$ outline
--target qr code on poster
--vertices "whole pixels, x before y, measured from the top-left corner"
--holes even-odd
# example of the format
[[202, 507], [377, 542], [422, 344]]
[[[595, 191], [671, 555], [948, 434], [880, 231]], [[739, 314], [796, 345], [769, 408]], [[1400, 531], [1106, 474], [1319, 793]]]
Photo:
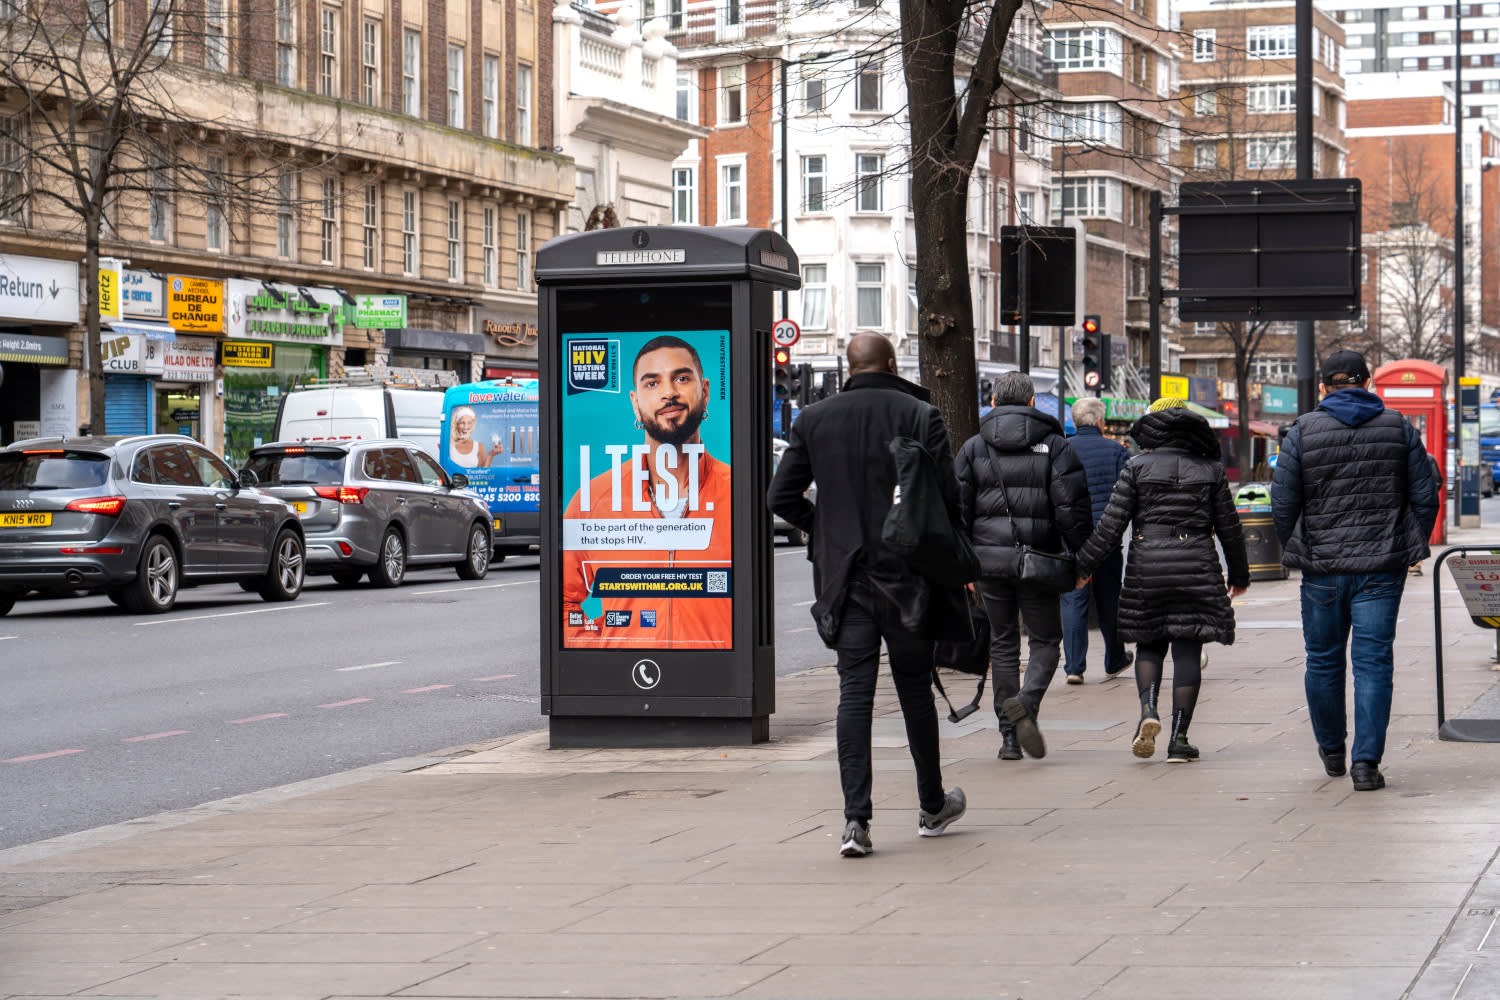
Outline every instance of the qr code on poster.
[[706, 589], [708, 593], [726, 594], [728, 590], [728, 573], [722, 570], [717, 571], [707, 571], [706, 576]]

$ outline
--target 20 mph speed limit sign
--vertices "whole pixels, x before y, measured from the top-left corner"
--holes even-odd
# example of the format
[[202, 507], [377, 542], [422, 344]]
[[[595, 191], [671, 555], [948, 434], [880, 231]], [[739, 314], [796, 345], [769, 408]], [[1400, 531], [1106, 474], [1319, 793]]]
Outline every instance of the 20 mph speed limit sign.
[[796, 344], [800, 337], [800, 330], [797, 324], [791, 319], [783, 319], [776, 321], [772, 328], [773, 341], [780, 347], [790, 347]]

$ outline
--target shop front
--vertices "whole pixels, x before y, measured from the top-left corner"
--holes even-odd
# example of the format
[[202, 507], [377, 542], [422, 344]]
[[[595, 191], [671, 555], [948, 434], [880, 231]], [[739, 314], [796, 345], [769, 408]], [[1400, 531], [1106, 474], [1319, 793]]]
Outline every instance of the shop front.
[[538, 369], [537, 350], [537, 328], [535, 312], [525, 313], [479, 309], [475, 316], [476, 329], [484, 343], [483, 378], [536, 378]]
[[330, 349], [343, 345], [344, 297], [335, 289], [239, 279], [226, 281], [227, 314], [225, 318], [226, 339], [222, 345], [225, 410], [223, 452], [236, 468], [248, 458], [249, 449], [270, 441], [281, 396], [294, 386], [327, 376]]
[[76, 434], [78, 370], [69, 368], [70, 358], [67, 331], [80, 321], [78, 262], [5, 254], [0, 254], [0, 445], [45, 434]]
[[406, 327], [401, 329], [390, 329], [385, 332], [385, 342], [391, 366], [454, 371], [461, 383], [471, 381], [473, 377], [473, 358], [485, 354], [485, 341], [480, 335], [450, 331]]

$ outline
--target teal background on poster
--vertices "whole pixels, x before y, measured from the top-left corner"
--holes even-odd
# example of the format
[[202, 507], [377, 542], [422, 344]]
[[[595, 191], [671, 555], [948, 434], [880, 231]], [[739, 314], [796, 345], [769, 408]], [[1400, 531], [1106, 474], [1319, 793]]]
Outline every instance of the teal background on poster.
[[[707, 414], [698, 431], [709, 455], [730, 465], [732, 435], [730, 405], [732, 397], [728, 330], [662, 331], [565, 335], [562, 339], [560, 365], [561, 383], [557, 388], [561, 404], [563, 507], [570, 503], [580, 484], [579, 447], [590, 447], [590, 478], [608, 471], [613, 460], [604, 450], [607, 445], [637, 445], [645, 442], [644, 431], [636, 427], [636, 415], [630, 399], [631, 374], [638, 351], [651, 339], [661, 336], [676, 336], [696, 349], [709, 384]], [[615, 341], [619, 349], [606, 352], [620, 369], [600, 382], [619, 386], [619, 392], [570, 389], [570, 357], [573, 346]], [[629, 464], [629, 453], [621, 461]]]

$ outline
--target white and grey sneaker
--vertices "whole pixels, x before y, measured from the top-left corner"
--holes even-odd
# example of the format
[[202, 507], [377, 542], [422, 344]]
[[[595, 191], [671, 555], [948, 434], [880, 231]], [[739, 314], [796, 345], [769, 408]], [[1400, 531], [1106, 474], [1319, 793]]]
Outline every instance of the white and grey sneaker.
[[942, 835], [951, 823], [963, 816], [966, 811], [966, 796], [961, 788], [955, 787], [946, 792], [944, 806], [936, 815], [919, 809], [919, 835], [929, 837]]
[[870, 854], [873, 850], [872, 842], [867, 825], [857, 820], [849, 820], [846, 824], [842, 836], [840, 852], [843, 857], [861, 857]]

